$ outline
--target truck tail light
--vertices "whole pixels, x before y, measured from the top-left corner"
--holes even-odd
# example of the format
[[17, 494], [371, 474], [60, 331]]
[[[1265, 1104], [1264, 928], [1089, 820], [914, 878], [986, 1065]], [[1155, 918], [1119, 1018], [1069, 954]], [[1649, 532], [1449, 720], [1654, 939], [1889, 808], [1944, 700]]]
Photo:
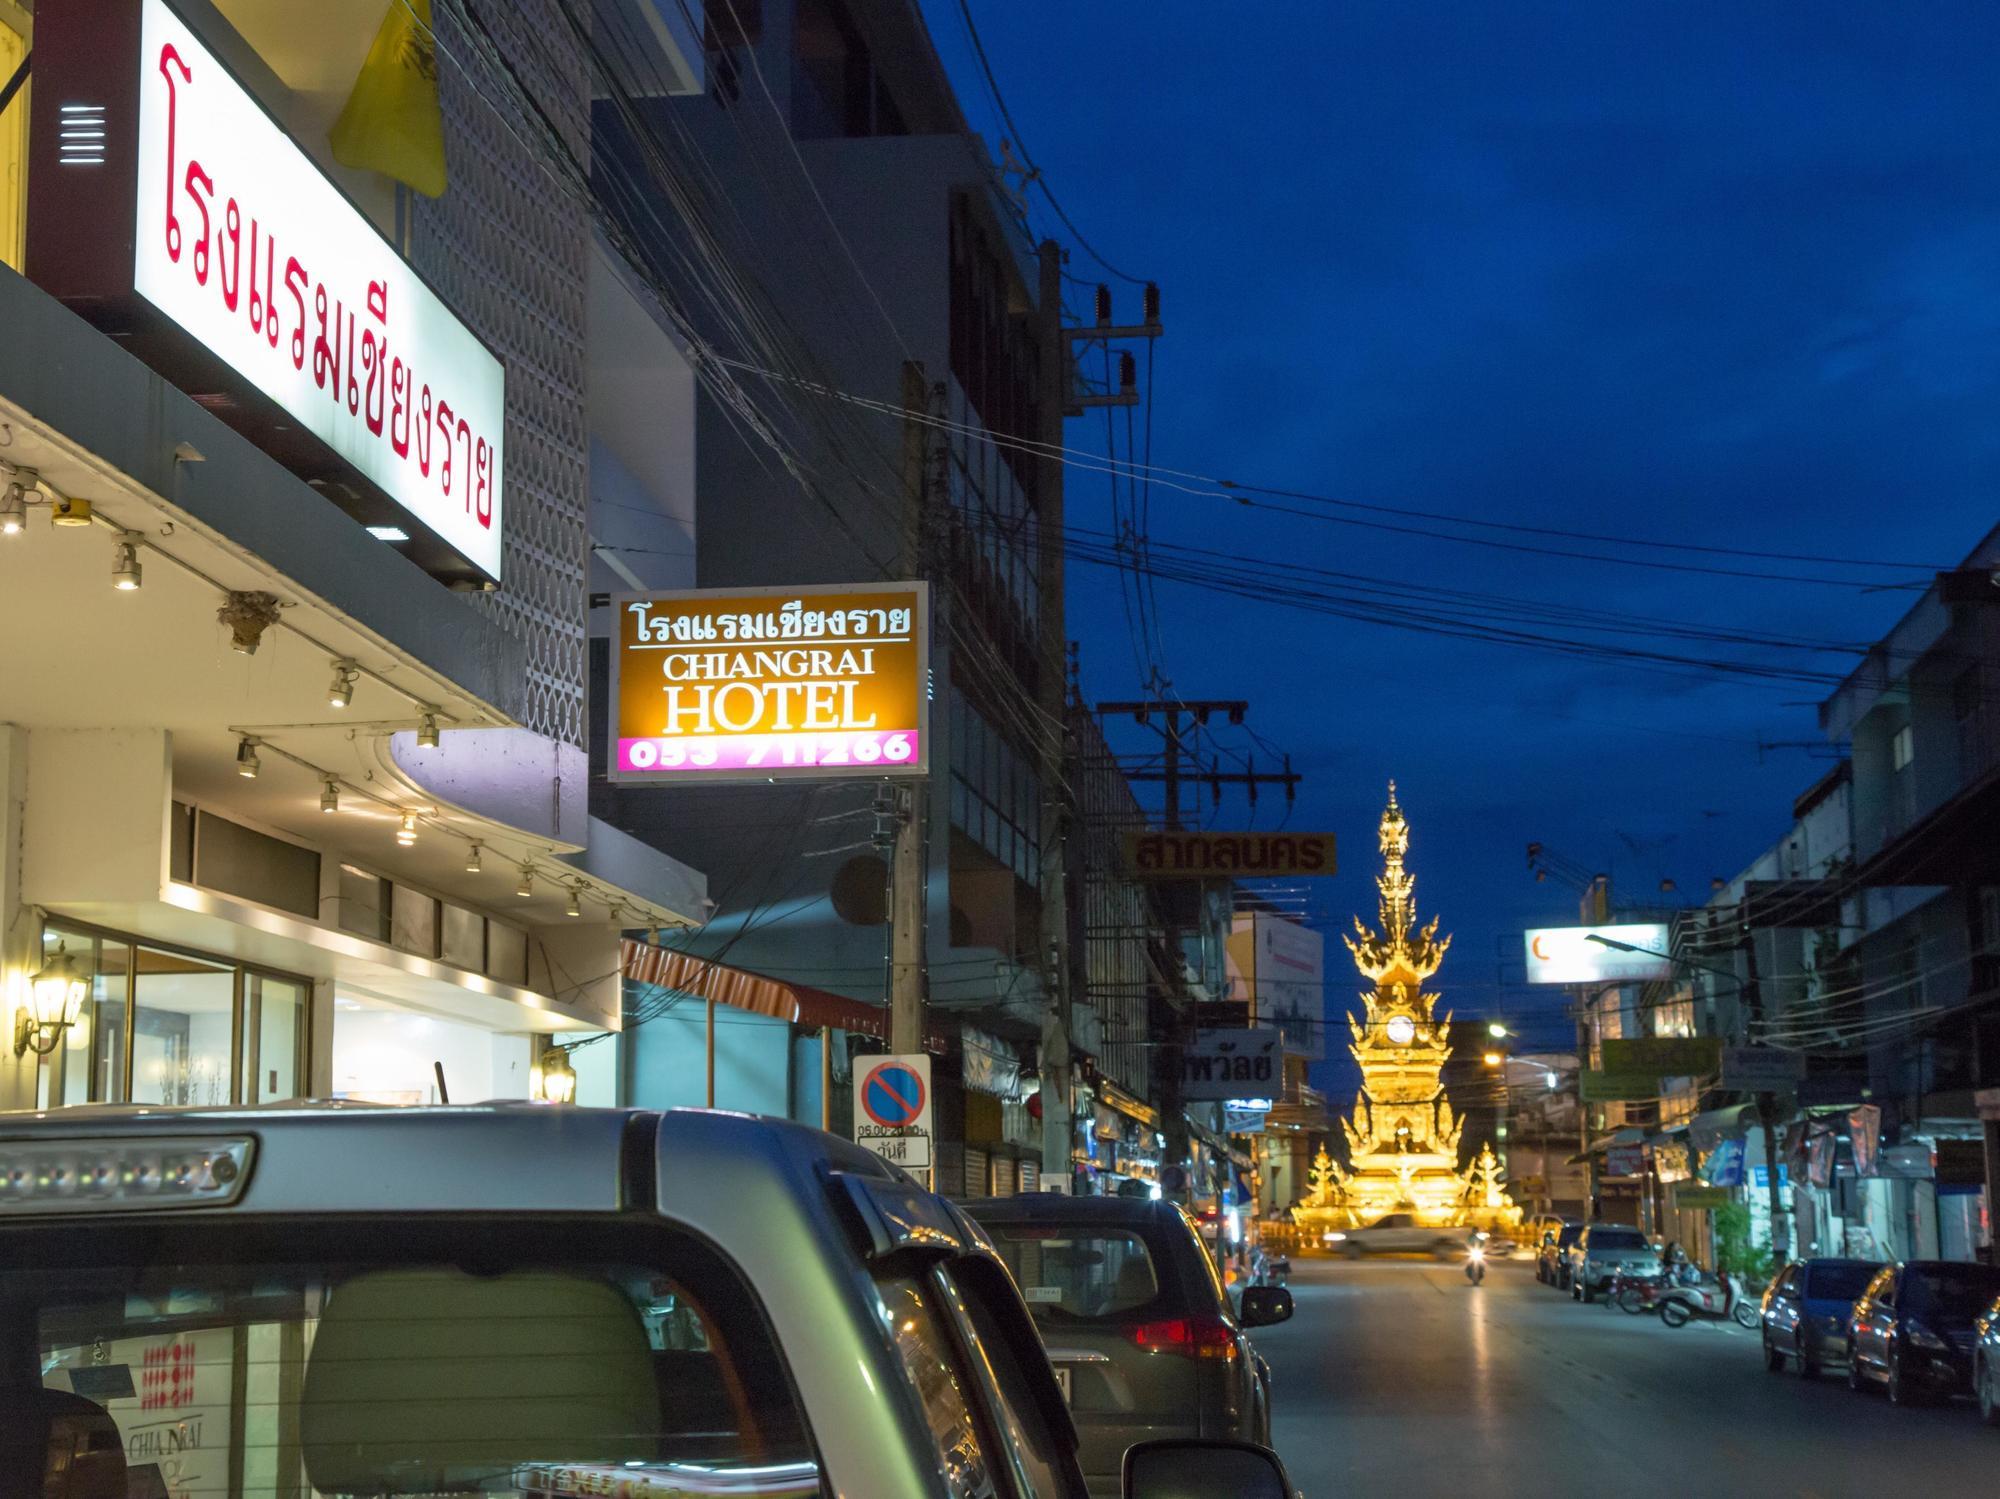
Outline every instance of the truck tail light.
[[1221, 1318], [1211, 1315], [1144, 1322], [1130, 1329], [1128, 1335], [1137, 1347], [1151, 1352], [1164, 1353], [1197, 1360], [1215, 1359], [1232, 1360], [1238, 1355], [1234, 1332]]

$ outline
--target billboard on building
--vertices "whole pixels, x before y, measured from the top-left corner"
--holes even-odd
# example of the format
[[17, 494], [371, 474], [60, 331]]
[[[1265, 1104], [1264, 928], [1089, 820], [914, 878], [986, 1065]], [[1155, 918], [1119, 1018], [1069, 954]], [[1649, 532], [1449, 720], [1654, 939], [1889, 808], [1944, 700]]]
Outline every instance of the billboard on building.
[[1251, 1023], [1277, 1027], [1288, 1054], [1316, 1060], [1325, 1057], [1324, 938], [1319, 932], [1271, 912], [1248, 912], [1235, 915], [1227, 948], [1231, 1000], [1248, 1006]]
[[1602, 982], [1635, 982], [1672, 977], [1675, 969], [1668, 951], [1668, 928], [1662, 922], [1537, 929], [1523, 933], [1528, 983], [1583, 984]]
[[1128, 830], [1121, 839], [1125, 871], [1137, 879], [1162, 881], [1332, 875], [1336, 873], [1335, 840], [1333, 833], [1279, 832], [1215, 832], [1176, 830]]
[[120, 339], [136, 355], [438, 576], [502, 578], [506, 372], [497, 358], [164, 0], [46, 7], [36, 16], [28, 277]]
[[614, 596], [609, 777], [629, 784], [923, 775], [928, 771], [928, 591], [924, 582], [898, 582], [808, 589], [768, 588], [681, 591]]

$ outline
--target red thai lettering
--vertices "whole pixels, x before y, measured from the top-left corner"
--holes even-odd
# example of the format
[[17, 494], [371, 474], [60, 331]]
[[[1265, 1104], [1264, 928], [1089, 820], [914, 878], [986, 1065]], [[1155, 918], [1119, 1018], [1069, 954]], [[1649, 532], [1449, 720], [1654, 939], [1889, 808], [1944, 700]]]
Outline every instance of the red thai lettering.
[[267, 248], [264, 258], [264, 274], [261, 288], [258, 279], [258, 247], [259, 231], [257, 221], [253, 218], [251, 223], [249, 269], [249, 319], [252, 330], [265, 334], [269, 346], [275, 348], [279, 340], [278, 317], [272, 293], [275, 267], [275, 242], [269, 235], [265, 236]]
[[459, 418], [456, 424], [457, 437], [464, 443], [464, 461], [462, 472], [464, 483], [465, 509], [469, 514], [474, 508], [475, 472], [473, 466], [473, 445], [471, 428], [467, 419]]
[[[291, 356], [295, 370], [303, 370], [305, 361], [305, 338], [307, 323], [305, 288], [309, 280], [308, 274], [295, 256], [288, 257], [283, 282], [295, 301], [295, 320], [291, 343]], [[277, 322], [274, 311], [273, 326]]]
[[432, 459], [432, 439], [433, 395], [429, 386], [427, 382], [422, 387], [419, 408], [419, 419], [416, 431], [416, 437], [420, 474], [426, 478], [430, 476]]
[[389, 428], [391, 445], [399, 458], [408, 459], [410, 438], [409, 403], [411, 392], [411, 370], [399, 356], [391, 362]]
[[238, 309], [242, 287], [241, 278], [241, 212], [236, 199], [232, 196], [227, 201], [224, 214], [225, 230], [217, 238], [217, 244], [223, 248], [223, 257], [219, 267], [222, 296], [226, 307], [232, 312]]
[[212, 197], [214, 190], [213, 180], [197, 161], [190, 160], [185, 175], [186, 189], [201, 218], [200, 237], [193, 249], [192, 260], [197, 282], [206, 286], [209, 271], [211, 222], [206, 200], [197, 189], [197, 185]]
[[[313, 346], [313, 371], [317, 387], [324, 390], [331, 384], [336, 405], [340, 399], [340, 365], [341, 307], [337, 300], [332, 305], [332, 314], [329, 320], [329, 298], [324, 284], [315, 287], [314, 301], [317, 329]], [[329, 325], [331, 329], [331, 339], [329, 343]]]
[[179, 263], [182, 245], [182, 234], [174, 203], [176, 188], [175, 168], [176, 160], [177, 88], [173, 71], [178, 70], [182, 82], [191, 82], [191, 71], [174, 46], [169, 44], [162, 47], [158, 67], [166, 82], [167, 92], [165, 227], [165, 243], [170, 260]]
[[355, 315], [350, 311], [346, 317], [346, 403], [350, 414], [358, 413], [360, 408], [361, 392], [357, 377], [358, 349], [355, 333]]
[[365, 419], [369, 431], [378, 437], [383, 431], [387, 376], [387, 337], [379, 337], [373, 328], [365, 328], [361, 337], [361, 362], [366, 372]]
[[440, 399], [437, 408], [437, 422], [443, 433], [442, 491], [448, 497], [452, 489], [452, 447], [455, 417], [449, 404]]
[[492, 472], [494, 451], [490, 443], [483, 437], [478, 440], [476, 460], [475, 516], [483, 528], [490, 530], [492, 525]]

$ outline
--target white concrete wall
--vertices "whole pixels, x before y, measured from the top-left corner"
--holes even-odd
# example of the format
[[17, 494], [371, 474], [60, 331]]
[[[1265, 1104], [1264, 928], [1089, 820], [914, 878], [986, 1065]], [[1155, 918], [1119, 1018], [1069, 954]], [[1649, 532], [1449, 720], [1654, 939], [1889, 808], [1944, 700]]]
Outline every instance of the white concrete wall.
[[168, 881], [169, 823], [172, 784], [171, 737], [164, 729], [37, 730], [28, 736], [27, 798], [21, 900], [41, 906], [158, 901]]

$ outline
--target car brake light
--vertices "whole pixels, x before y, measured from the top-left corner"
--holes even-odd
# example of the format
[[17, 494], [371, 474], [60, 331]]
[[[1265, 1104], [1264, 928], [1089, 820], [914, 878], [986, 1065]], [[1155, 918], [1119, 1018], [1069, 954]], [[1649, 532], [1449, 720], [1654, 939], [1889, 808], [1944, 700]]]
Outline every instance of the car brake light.
[[1235, 1336], [1229, 1325], [1218, 1317], [1200, 1316], [1146, 1322], [1131, 1328], [1128, 1334], [1136, 1346], [1149, 1352], [1166, 1353], [1193, 1359], [1234, 1359], [1237, 1355]]
[[0, 1213], [50, 1214], [229, 1205], [241, 1195], [249, 1172], [253, 1145], [249, 1138], [87, 1139], [49, 1141], [0, 1140]]

